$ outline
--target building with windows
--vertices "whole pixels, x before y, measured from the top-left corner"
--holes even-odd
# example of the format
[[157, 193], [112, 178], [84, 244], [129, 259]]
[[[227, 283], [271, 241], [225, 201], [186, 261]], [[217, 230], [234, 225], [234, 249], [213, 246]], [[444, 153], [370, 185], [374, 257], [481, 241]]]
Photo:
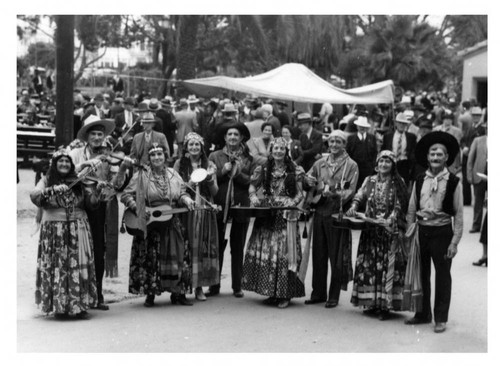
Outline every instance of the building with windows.
[[457, 55], [463, 59], [462, 100], [476, 99], [478, 103], [483, 108], [487, 106], [487, 86], [488, 82], [487, 63], [488, 48], [487, 47], [487, 39], [471, 47], [459, 52]]

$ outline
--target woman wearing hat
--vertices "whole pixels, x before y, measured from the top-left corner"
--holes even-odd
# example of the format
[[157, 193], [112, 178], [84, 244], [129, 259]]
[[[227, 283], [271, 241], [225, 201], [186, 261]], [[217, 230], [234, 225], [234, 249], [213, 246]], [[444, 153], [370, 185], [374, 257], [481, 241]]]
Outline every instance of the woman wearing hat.
[[[219, 283], [219, 260], [218, 237], [216, 213], [212, 211], [193, 211], [183, 216], [191, 251], [192, 277], [192, 285], [195, 289], [196, 298], [201, 301], [207, 300], [201, 286], [214, 286]], [[198, 205], [206, 205], [206, 200], [211, 204], [218, 190], [216, 175], [217, 168], [213, 162], [208, 160], [204, 148], [204, 139], [196, 133], [192, 132], [186, 135], [183, 150], [185, 154], [175, 162], [174, 170], [178, 172], [184, 181], [194, 189], [186, 191]], [[204, 168], [208, 173], [207, 177], [201, 182], [197, 184], [192, 183], [190, 177], [193, 171]]]
[[[35, 295], [37, 304], [42, 304], [42, 312], [47, 313], [53, 312], [58, 318], [70, 315], [75, 315], [80, 318], [86, 318], [88, 309], [96, 305], [98, 301], [93, 249], [93, 242], [90, 227], [85, 208], [94, 209], [98, 203], [97, 195], [93, 191], [79, 183], [70, 188], [71, 182], [76, 180], [75, 166], [69, 154], [64, 150], [60, 150], [53, 155], [47, 175], [42, 178], [30, 195], [32, 202], [44, 210], [41, 223], [36, 276], [36, 290]], [[103, 186], [99, 184], [98, 189]]]
[[428, 166], [427, 170], [416, 179], [410, 199], [407, 218], [408, 225], [416, 224], [418, 241], [420, 248], [421, 278], [423, 294], [422, 308], [418, 310], [413, 318], [409, 319], [404, 323], [412, 325], [432, 322], [430, 275], [431, 271], [431, 258], [435, 268], [435, 296], [434, 307], [435, 333], [445, 332], [451, 297], [451, 268], [452, 258], [457, 254], [457, 247], [462, 235], [463, 227], [463, 211], [462, 190], [460, 179], [450, 172], [447, 167], [453, 163], [459, 150], [459, 146], [455, 137], [445, 132], [437, 131], [426, 135], [418, 142], [416, 150], [416, 161], [423, 166]]
[[[146, 294], [146, 299], [144, 305], [148, 307], [154, 306], [155, 296], [167, 291], [172, 293], [171, 298], [172, 304], [193, 305], [186, 299], [185, 294], [191, 292], [191, 276], [189, 264], [189, 250], [183, 225], [177, 215], [166, 221], [152, 222], [148, 226], [147, 222], [150, 217], [147, 208], [167, 205], [171, 208], [182, 206], [192, 209], [195, 203], [186, 192], [182, 178], [175, 170], [167, 167], [165, 149], [155, 142], [148, 151], [149, 165], [137, 171], [124, 191], [121, 198], [122, 203], [137, 216], [139, 229], [133, 239], [131, 253], [129, 276], [129, 292], [135, 294]], [[120, 181], [125, 178], [119, 176]]]
[[[297, 211], [283, 211], [272, 217], [256, 218], [250, 238], [248, 243], [244, 262], [242, 288], [269, 297], [265, 302], [283, 308], [288, 307], [291, 298], [305, 296], [304, 283], [300, 281], [297, 273], [302, 259], [300, 236], [298, 230]], [[255, 206], [296, 206], [303, 198], [301, 182], [297, 176], [304, 173], [302, 168], [295, 165], [288, 154], [287, 142], [282, 138], [278, 138], [270, 143], [271, 154], [265, 163], [257, 166], [252, 176], [249, 190], [251, 203]], [[263, 189], [264, 198], [259, 199], [256, 193], [257, 189]]]
[[379, 221], [380, 225], [371, 225], [361, 233], [355, 268], [351, 301], [356, 306], [362, 306], [366, 308], [365, 313], [378, 314], [380, 320], [387, 320], [390, 310], [402, 310], [402, 303], [406, 264], [402, 246], [406, 223], [406, 214], [408, 205], [407, 188], [403, 180], [397, 172], [395, 155], [392, 151], [384, 150], [377, 155], [376, 162], [376, 174], [366, 178], [354, 198], [350, 208], [346, 214], [355, 217], [357, 208], [366, 203], [365, 215], [369, 218]]
[[[234, 205], [249, 206], [250, 203], [248, 193], [251, 175], [254, 169], [254, 163], [245, 143], [250, 137], [248, 129], [243, 123], [230, 120], [219, 125], [217, 129], [215, 144], [224, 147], [210, 154], [209, 159], [216, 164], [217, 172], [217, 182], [219, 189], [214, 201], [223, 208], [217, 216], [217, 223], [219, 243], [219, 268], [222, 269], [225, 248], [227, 243], [224, 239], [226, 226], [230, 213], [230, 207]], [[231, 272], [233, 295], [239, 298], [244, 296], [241, 290], [241, 284], [244, 248], [249, 218], [233, 218], [232, 222], [229, 242], [231, 249]], [[210, 287], [210, 296], [220, 294], [220, 281], [219, 284]]]

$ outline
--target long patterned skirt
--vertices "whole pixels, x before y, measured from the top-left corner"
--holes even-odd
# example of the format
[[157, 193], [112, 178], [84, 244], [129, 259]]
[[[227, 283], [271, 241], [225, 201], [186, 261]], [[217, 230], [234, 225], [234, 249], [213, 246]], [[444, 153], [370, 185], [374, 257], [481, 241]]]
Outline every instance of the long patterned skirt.
[[[261, 295], [285, 299], [305, 296], [304, 284], [299, 280], [297, 272], [289, 270], [289, 262], [287, 256], [288, 252], [286, 232], [287, 224], [282, 215], [279, 214], [272, 218], [256, 218], [251, 236], [249, 240], [245, 255], [243, 270], [242, 289], [255, 292]], [[301, 259], [302, 259], [299, 230], [297, 229], [295, 238], [297, 257], [297, 264], [296, 268], [300, 268]]]
[[359, 244], [354, 277], [351, 301], [355, 306], [376, 307], [385, 310], [402, 310], [402, 304], [404, 283], [406, 267], [406, 261], [403, 254], [401, 245], [395, 245], [394, 251], [390, 251], [393, 243], [393, 236], [383, 228], [378, 227], [362, 231]]
[[146, 240], [142, 234], [135, 235], [132, 243], [129, 273], [129, 293], [145, 295], [159, 295], [165, 291], [180, 293], [191, 293], [191, 268], [190, 249], [184, 233], [184, 228], [176, 215], [168, 222], [155, 222], [149, 225]]
[[71, 221], [44, 221], [41, 225], [37, 261], [36, 284], [35, 301], [37, 305], [41, 304], [43, 312], [48, 313], [52, 312], [62, 314], [76, 314], [85, 311], [97, 304], [97, 290], [93, 251], [93, 244], [88, 220], [84, 218]]
[[188, 241], [192, 251], [192, 287], [198, 287], [215, 285], [219, 283], [219, 258], [218, 237], [217, 222], [215, 212], [201, 211], [192, 211], [184, 215], [183, 220], [186, 224]]

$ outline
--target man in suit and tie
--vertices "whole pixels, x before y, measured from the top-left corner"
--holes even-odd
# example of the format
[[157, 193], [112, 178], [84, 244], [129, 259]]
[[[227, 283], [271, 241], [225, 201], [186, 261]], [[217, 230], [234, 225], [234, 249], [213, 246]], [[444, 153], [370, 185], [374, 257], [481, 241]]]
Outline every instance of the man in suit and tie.
[[[123, 105], [125, 110], [121, 113], [118, 113], [115, 118], [115, 123], [116, 127], [111, 136], [117, 140], [122, 139], [122, 143], [118, 150], [123, 151], [126, 155], [130, 154], [133, 136], [142, 131], [142, 127], [138, 121], [140, 116], [132, 111], [135, 103], [133, 98], [129, 97], [125, 99]], [[130, 131], [127, 133], [125, 132]]]
[[311, 168], [315, 161], [321, 157], [323, 146], [323, 138], [322, 133], [316, 130], [312, 127], [312, 119], [310, 113], [300, 113], [297, 117], [298, 128], [302, 131], [299, 139], [303, 153], [303, 157], [302, 166], [306, 172]]
[[354, 123], [357, 127], [358, 132], [355, 134], [348, 137], [346, 151], [351, 158], [357, 163], [359, 171], [359, 175], [357, 183], [356, 190], [362, 185], [366, 177], [372, 175], [376, 164], [377, 148], [375, 135], [368, 133], [368, 131], [371, 127], [366, 117], [360, 115]]
[[140, 164], [146, 164], [149, 160], [148, 151], [153, 143], [157, 143], [165, 149], [167, 161], [171, 155], [167, 140], [164, 134], [153, 130], [154, 125], [158, 122], [152, 112], [148, 112], [143, 115], [141, 122], [145, 131], [136, 134], [134, 137], [131, 145], [130, 158], [135, 159]]
[[410, 179], [415, 163], [416, 135], [408, 132], [406, 130], [410, 124], [407, 116], [403, 113], [398, 113], [395, 120], [395, 131], [387, 133], [384, 136], [382, 150], [389, 150], [395, 153], [397, 160], [396, 165], [399, 173], [404, 180], [407, 186], [409, 186]]
[[487, 164], [487, 123], [485, 120], [482, 124], [485, 134], [474, 138], [469, 152], [467, 164], [467, 179], [469, 183], [473, 185], [474, 197], [474, 210], [472, 227], [469, 233], [478, 233], [480, 232], [483, 215], [483, 209], [486, 191], [487, 189], [487, 181], [481, 178], [478, 174], [486, 174]]

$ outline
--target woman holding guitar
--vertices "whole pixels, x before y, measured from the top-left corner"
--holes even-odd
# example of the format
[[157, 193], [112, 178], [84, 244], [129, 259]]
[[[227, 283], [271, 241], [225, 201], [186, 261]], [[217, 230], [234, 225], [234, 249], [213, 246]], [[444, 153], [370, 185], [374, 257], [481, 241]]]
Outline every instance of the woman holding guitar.
[[[122, 195], [121, 200], [129, 210], [135, 214], [138, 222], [132, 245], [129, 276], [129, 292], [135, 294], [146, 294], [145, 307], [154, 306], [155, 295], [160, 295], [164, 290], [172, 293], [171, 298], [172, 304], [193, 305], [186, 299], [185, 294], [191, 292], [191, 280], [189, 252], [184, 228], [178, 216], [174, 215], [169, 221], [162, 221], [160, 216], [169, 215], [168, 211], [162, 210], [152, 210], [151, 208], [168, 205], [172, 208], [184, 206], [190, 209], [194, 208], [195, 203], [186, 192], [183, 180], [177, 172], [166, 166], [165, 148], [154, 142], [148, 152], [149, 158], [149, 164], [135, 173]], [[130, 165], [130, 159], [126, 158], [126, 163]], [[121, 170], [117, 179], [125, 179], [120, 175]]]
[[[187, 229], [189, 243], [191, 247], [192, 261], [192, 284], [195, 289], [196, 300], [205, 301], [206, 297], [201, 286], [208, 286], [217, 285], [219, 281], [219, 260], [218, 235], [216, 215], [215, 211], [193, 211], [183, 216], [183, 221]], [[209, 161], [205, 153], [204, 139], [196, 133], [190, 132], [185, 136], [183, 149], [185, 153], [174, 165], [174, 169], [191, 188], [188, 192], [198, 205], [202, 204], [201, 200], [213, 203], [213, 199], [218, 191], [216, 172], [217, 168], [213, 162]], [[190, 178], [192, 173], [199, 168], [204, 169], [209, 173], [201, 183], [193, 183]]]

